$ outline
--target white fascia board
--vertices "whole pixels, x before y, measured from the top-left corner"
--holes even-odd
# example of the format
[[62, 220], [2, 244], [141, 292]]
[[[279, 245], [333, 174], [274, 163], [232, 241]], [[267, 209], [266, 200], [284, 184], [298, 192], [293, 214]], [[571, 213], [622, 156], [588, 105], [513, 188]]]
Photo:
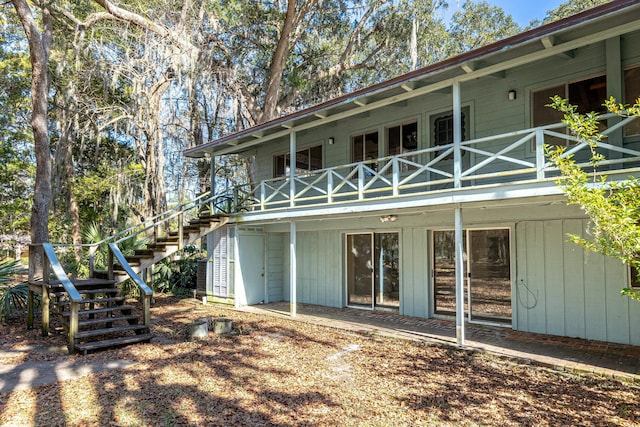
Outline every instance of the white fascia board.
[[450, 190], [432, 194], [409, 197], [395, 197], [391, 196], [370, 201], [356, 201], [337, 203], [327, 206], [319, 206], [306, 208], [301, 207], [263, 212], [258, 212], [235, 215], [230, 216], [230, 222], [240, 223], [257, 222], [275, 222], [308, 217], [323, 217], [381, 211], [450, 205], [481, 204], [488, 205], [497, 202], [513, 199], [563, 195], [562, 191], [552, 180], [547, 181], [523, 183], [508, 185], [499, 184], [478, 188], [464, 188], [456, 191]]

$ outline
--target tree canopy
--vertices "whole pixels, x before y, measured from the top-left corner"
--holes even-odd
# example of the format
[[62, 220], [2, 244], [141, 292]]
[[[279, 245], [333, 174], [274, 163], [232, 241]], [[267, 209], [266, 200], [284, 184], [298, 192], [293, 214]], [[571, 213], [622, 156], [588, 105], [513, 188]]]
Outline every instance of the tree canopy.
[[[31, 230], [33, 242], [47, 240], [50, 230], [55, 240], [79, 242], [82, 224], [95, 222], [111, 229], [121, 229], [129, 221], [148, 217], [204, 189], [210, 173], [208, 164], [184, 159], [181, 152], [187, 148], [361, 88], [514, 34], [521, 30], [504, 11], [485, 2], [465, 1], [449, 22], [444, 22], [445, 0], [286, 0], [259, 1], [223, 0], [215, 3], [202, 0], [116, 0], [42, 1], [13, 0], [2, 5], [0, 44], [0, 158], [0, 188], [3, 199], [0, 225], [3, 232]], [[223, 179], [251, 178], [251, 164], [229, 157], [218, 171]], [[590, 2], [577, 2], [582, 9]]]

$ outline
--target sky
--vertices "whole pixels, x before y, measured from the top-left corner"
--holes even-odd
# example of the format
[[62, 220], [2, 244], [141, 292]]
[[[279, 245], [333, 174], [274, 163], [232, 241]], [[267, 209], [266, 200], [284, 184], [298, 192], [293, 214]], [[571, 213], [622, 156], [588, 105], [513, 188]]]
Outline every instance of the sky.
[[[518, 24], [522, 27], [527, 26], [531, 20], [536, 19], [542, 20], [546, 14], [546, 12], [555, 8], [565, 1], [563, 0], [485, 0], [489, 3], [501, 7], [507, 14], [511, 15]], [[449, 13], [453, 14], [464, 2], [464, 0], [449, 0]]]

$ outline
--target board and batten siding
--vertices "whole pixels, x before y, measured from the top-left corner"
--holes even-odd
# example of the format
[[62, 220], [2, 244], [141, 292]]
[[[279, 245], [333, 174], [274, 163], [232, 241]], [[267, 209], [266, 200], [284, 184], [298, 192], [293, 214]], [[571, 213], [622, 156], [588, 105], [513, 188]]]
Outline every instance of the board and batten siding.
[[266, 303], [283, 301], [284, 297], [283, 289], [284, 287], [284, 263], [283, 259], [284, 253], [284, 233], [266, 233], [266, 274], [267, 288]]
[[620, 290], [627, 285], [627, 269], [619, 260], [588, 251], [568, 240], [567, 233], [584, 235], [588, 220], [568, 219], [566, 220], [526, 221], [516, 224], [516, 263], [517, 267], [515, 293], [517, 318], [514, 323], [518, 330], [635, 345], [640, 345], [640, 330], [635, 326], [640, 325], [640, 303], [620, 294]]
[[[297, 302], [333, 307], [344, 307], [343, 268], [343, 249], [342, 234], [336, 230], [329, 230], [325, 231], [312, 231], [298, 232], [296, 237], [297, 253], [296, 257], [297, 263]], [[285, 266], [283, 300], [289, 300], [290, 292], [289, 259], [289, 235], [287, 232], [284, 236], [284, 261]]]
[[423, 227], [410, 227], [408, 228], [403, 228], [400, 237], [400, 314], [410, 316], [428, 318], [430, 313], [429, 303], [430, 303], [429, 255], [427, 235], [427, 230]]

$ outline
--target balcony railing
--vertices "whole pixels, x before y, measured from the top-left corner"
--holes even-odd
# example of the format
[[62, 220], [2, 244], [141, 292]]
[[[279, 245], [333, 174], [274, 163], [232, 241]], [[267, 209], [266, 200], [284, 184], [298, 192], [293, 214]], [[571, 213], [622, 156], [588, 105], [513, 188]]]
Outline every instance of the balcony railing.
[[[564, 155], [572, 155], [581, 166], [590, 168], [591, 149], [588, 143], [566, 133], [566, 125], [560, 123], [465, 141], [460, 144], [458, 150], [453, 143], [386, 157], [332, 167], [290, 177], [269, 179], [254, 183], [236, 186], [217, 194], [218, 200], [226, 198], [235, 212], [265, 212], [271, 210], [373, 200], [417, 195], [441, 191], [462, 190], [466, 188], [492, 184], [544, 181], [557, 176], [559, 171], [546, 159], [544, 148], [546, 144], [566, 143], [568, 147]], [[640, 167], [640, 142], [623, 147], [621, 137], [612, 142], [605, 139], [598, 143], [597, 151], [607, 157], [599, 165], [599, 170], [613, 171]], [[636, 118], [628, 117], [602, 131], [606, 137], [626, 126]], [[615, 115], [602, 115], [601, 120], [607, 120]]]

